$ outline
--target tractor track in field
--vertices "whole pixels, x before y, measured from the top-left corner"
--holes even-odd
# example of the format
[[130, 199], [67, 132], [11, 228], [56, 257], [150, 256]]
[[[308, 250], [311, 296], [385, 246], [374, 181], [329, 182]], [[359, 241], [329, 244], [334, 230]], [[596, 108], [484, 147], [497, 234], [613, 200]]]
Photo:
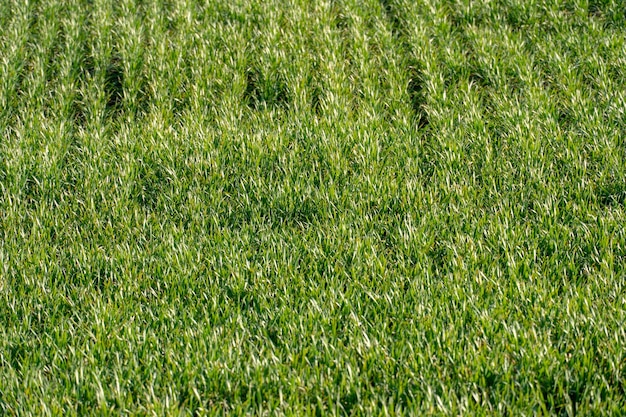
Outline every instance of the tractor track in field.
[[405, 26], [406, 24], [401, 17], [398, 7], [394, 0], [379, 0], [386, 19], [389, 23], [392, 33], [398, 44], [397, 48], [404, 58], [404, 64], [407, 80], [407, 92], [410, 102], [412, 110], [418, 122], [419, 129], [426, 127], [429, 123], [428, 113], [425, 108], [426, 99], [424, 89], [424, 83], [423, 64], [411, 56], [410, 51], [410, 46], [407, 37]]

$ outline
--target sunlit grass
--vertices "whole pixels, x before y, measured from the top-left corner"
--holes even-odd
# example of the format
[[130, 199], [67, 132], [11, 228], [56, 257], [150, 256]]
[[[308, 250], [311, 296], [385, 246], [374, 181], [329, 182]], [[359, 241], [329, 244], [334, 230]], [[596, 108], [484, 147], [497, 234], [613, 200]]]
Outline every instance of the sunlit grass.
[[199, 1], [10, 0], [0, 3], [0, 415], [142, 414], [493, 415], [620, 415], [626, 407], [626, 293], [626, 8], [621, 1], [496, 0]]

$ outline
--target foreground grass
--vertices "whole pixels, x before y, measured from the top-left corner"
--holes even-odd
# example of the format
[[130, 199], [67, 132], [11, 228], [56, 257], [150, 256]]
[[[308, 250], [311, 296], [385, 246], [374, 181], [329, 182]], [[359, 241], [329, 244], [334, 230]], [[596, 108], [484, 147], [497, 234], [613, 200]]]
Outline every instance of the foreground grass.
[[190, 413], [353, 414], [621, 414], [626, 407], [626, 281], [626, 19], [622, 1], [339, 0], [330, 2], [286, 1], [12, 1], [0, 4], [0, 414], [180, 414]]

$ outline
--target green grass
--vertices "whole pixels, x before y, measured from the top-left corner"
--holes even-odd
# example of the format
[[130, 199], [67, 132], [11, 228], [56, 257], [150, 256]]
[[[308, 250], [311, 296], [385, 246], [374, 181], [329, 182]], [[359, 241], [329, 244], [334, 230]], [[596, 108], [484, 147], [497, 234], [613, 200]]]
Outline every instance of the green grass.
[[0, 3], [0, 415], [144, 414], [399, 415], [623, 415], [626, 406], [626, 6], [622, 0], [364, 0], [111, 1], [101, 0], [8, 0]]

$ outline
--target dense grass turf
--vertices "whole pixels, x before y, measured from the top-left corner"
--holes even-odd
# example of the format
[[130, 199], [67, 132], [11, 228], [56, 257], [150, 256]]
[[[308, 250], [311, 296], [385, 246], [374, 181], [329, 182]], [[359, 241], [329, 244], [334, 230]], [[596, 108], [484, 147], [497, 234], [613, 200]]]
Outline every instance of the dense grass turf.
[[0, 415], [235, 413], [349, 414], [621, 414], [626, 408], [626, 7], [622, 0], [464, 0], [208, 1], [6, 0], [0, 6]]

